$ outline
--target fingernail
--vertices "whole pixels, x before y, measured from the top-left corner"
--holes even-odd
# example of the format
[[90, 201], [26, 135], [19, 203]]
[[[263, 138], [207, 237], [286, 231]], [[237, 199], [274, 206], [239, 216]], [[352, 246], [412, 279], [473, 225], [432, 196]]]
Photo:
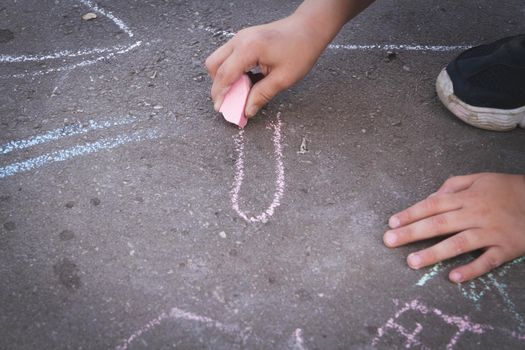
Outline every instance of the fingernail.
[[418, 269], [420, 266], [422, 262], [421, 256], [416, 253], [413, 253], [408, 256], [408, 262], [411, 267], [415, 269]]
[[250, 105], [246, 110], [246, 117], [249, 118], [254, 117], [258, 110], [257, 106], [253, 105]]
[[396, 216], [392, 216], [389, 220], [389, 224], [390, 228], [395, 228], [399, 227], [400, 223], [400, 221]]
[[219, 111], [226, 96], [226, 95], [230, 89], [230, 86], [226, 86], [228, 87], [223, 88], [220, 93], [217, 97], [214, 104], [214, 108], [217, 112]]
[[385, 242], [387, 246], [392, 246], [396, 243], [397, 239], [397, 237], [395, 233], [391, 231], [387, 231], [384, 236], [384, 242]]
[[221, 100], [217, 99], [214, 104], [214, 110], [217, 112], [219, 112], [222, 102]]
[[450, 274], [450, 278], [453, 282], [457, 283], [461, 283], [463, 279], [461, 273], [457, 272], [453, 272]]

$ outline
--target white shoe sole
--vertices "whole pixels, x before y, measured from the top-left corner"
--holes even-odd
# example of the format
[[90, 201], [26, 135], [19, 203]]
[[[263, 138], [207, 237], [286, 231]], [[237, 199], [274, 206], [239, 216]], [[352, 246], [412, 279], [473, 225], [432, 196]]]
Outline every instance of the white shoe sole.
[[447, 69], [443, 69], [436, 80], [436, 88], [438, 96], [444, 105], [456, 116], [466, 123], [473, 126], [484, 129], [498, 131], [506, 131], [511, 130], [519, 126], [525, 129], [525, 106], [511, 110], [478, 107], [472, 106], [462, 101], [454, 94], [452, 82], [446, 70]]

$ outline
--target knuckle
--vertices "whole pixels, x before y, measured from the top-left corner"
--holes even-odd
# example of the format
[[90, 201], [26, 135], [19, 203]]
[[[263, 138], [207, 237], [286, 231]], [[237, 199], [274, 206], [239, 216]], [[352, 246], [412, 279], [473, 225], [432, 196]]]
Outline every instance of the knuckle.
[[260, 104], [265, 104], [269, 102], [272, 98], [272, 94], [266, 89], [261, 89], [259, 92], [259, 96]]
[[451, 238], [451, 242], [454, 250], [457, 254], [461, 254], [465, 252], [466, 252], [467, 249], [469, 244], [469, 240], [465, 235], [461, 234], [457, 234]]
[[404, 211], [403, 211], [396, 215], [402, 223], [408, 223], [413, 221], [414, 214], [413, 216], [412, 211], [412, 209], [408, 209]]
[[404, 243], [408, 242], [412, 242], [414, 238], [414, 233], [413, 229], [409, 226], [402, 229], [397, 232], [399, 239], [400, 242]]
[[431, 248], [432, 249], [428, 249], [420, 253], [425, 264], [426, 265], [428, 265], [436, 263], [439, 261], [438, 256], [438, 255], [435, 250]]
[[487, 255], [483, 261], [483, 266], [486, 272], [494, 269], [500, 266], [502, 263], [501, 259], [499, 257], [492, 255]]
[[443, 186], [444, 188], [452, 186], [457, 180], [458, 182], [459, 177], [458, 176], [454, 176], [447, 179], [443, 184]]
[[288, 81], [281, 73], [274, 81], [274, 88], [279, 91], [281, 91], [285, 89], [288, 85]]
[[433, 197], [428, 197], [424, 202], [425, 208], [430, 212], [435, 212], [439, 209], [440, 203], [440, 198], [437, 196], [431, 196]]
[[431, 218], [431, 226], [437, 229], [446, 227], [448, 222], [448, 220], [446, 216], [444, 215], [436, 215], [432, 217]]
[[227, 74], [225, 68], [224, 70], [224, 66], [222, 66], [218, 68], [216, 72], [216, 80], [222, 81], [223, 80], [224, 80]]

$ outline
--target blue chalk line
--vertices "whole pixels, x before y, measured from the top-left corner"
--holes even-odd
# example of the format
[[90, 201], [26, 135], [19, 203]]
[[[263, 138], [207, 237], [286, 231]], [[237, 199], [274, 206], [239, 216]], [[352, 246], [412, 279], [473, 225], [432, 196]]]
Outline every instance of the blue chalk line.
[[22, 172], [26, 172], [53, 163], [63, 161], [104, 150], [112, 149], [128, 143], [154, 139], [160, 137], [160, 132], [156, 129], [148, 129], [143, 131], [138, 131], [131, 134], [123, 134], [116, 137], [103, 139], [96, 142], [74, 146], [70, 148], [49, 153], [20, 162], [13, 163], [9, 165], [0, 168], [0, 179], [15, 175]]
[[86, 133], [90, 131], [112, 127], [130, 124], [134, 122], [137, 118], [130, 116], [124, 116], [126, 117], [121, 117], [110, 120], [99, 122], [91, 120], [86, 125], [80, 124], [69, 125], [62, 128], [55, 129], [39, 135], [23, 140], [12, 141], [0, 146], [0, 154], [6, 154], [16, 150], [28, 148], [37, 145], [67, 137]]

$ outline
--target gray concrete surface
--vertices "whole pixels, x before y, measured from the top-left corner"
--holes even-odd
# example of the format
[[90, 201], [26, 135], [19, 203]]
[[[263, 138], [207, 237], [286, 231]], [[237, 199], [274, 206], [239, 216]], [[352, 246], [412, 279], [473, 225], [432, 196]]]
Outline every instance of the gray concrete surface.
[[[99, 1], [98, 18], [85, 22], [80, 16], [91, 11], [84, 1], [0, 1], [0, 53], [20, 61], [0, 61], [0, 141], [2, 145], [0, 191], [0, 349], [110, 349], [114, 348], [189, 349], [350, 349], [422, 347], [467, 349], [523, 348], [525, 302], [523, 262], [505, 266], [485, 279], [459, 287], [447, 282], [447, 270], [462, 262], [459, 258], [438, 268], [412, 271], [405, 264], [406, 255], [430, 241], [395, 250], [384, 248], [381, 238], [389, 215], [430, 194], [449, 176], [481, 171], [524, 172], [524, 129], [502, 134], [477, 130], [456, 120], [440, 104], [433, 89], [437, 72], [459, 52], [411, 51], [396, 49], [392, 60], [384, 50], [327, 50], [306, 80], [278, 96], [244, 132], [245, 176], [239, 197], [240, 209], [255, 216], [269, 206], [274, 196], [276, 176], [272, 129], [266, 128], [280, 110], [285, 188], [279, 205], [266, 223], [246, 223], [231, 206], [231, 194], [238, 158], [235, 141], [239, 132], [213, 111], [209, 96], [211, 83], [203, 67], [204, 58], [228, 38], [221, 34], [290, 14], [298, 2], [260, 1]], [[381, 44], [472, 45], [525, 31], [523, 1], [401, 1], [381, 0], [343, 29], [335, 44]], [[111, 15], [130, 28], [128, 33], [117, 26]], [[305, 138], [308, 152], [298, 152]]]

